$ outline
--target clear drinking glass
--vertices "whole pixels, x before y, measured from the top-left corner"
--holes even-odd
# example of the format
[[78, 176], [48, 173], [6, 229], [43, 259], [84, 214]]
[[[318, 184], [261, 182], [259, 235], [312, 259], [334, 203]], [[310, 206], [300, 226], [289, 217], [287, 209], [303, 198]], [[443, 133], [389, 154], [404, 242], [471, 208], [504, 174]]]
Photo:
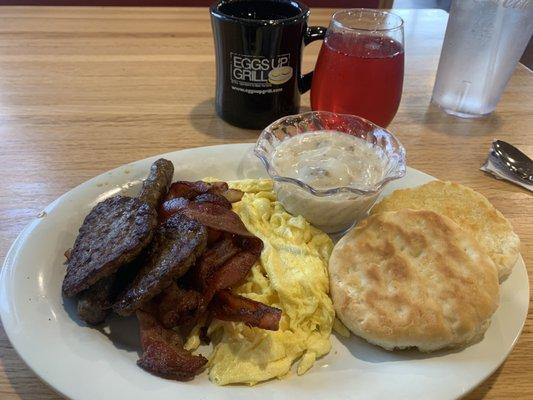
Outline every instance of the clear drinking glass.
[[529, 0], [454, 0], [452, 5], [434, 87], [432, 101], [449, 114], [467, 118], [475, 118], [491, 113], [495, 108], [533, 32], [533, 2]]
[[380, 126], [386, 127], [393, 119], [399, 106], [402, 92], [404, 72], [404, 45], [403, 20], [398, 16], [389, 12], [369, 9], [350, 9], [336, 12], [333, 16], [320, 51], [312, 80], [311, 95], [311, 106], [313, 110], [358, 115]]

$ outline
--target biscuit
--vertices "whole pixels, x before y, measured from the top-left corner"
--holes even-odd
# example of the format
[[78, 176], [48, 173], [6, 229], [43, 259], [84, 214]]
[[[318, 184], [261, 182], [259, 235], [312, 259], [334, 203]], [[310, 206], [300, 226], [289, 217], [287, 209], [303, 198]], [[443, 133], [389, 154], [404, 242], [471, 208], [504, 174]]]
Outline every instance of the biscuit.
[[499, 289], [496, 266], [473, 237], [450, 219], [431, 211], [423, 210], [417, 211], [405, 209], [395, 212], [386, 212], [370, 216], [345, 235], [334, 247], [329, 263], [331, 295], [338, 318], [355, 334], [388, 350], [415, 347], [422, 351], [427, 352], [445, 348], [462, 346], [481, 338], [489, 325], [491, 316], [498, 307]]
[[500, 282], [507, 278], [518, 258], [520, 249], [520, 240], [514, 232], [510, 222], [481, 194], [465, 186], [459, 184], [437, 180], [415, 188], [397, 190], [377, 204], [371, 209], [371, 214], [387, 211], [394, 211], [405, 208], [420, 210], [427, 209], [449, 217], [462, 228], [470, 232], [478, 241], [495, 263], [497, 268]]

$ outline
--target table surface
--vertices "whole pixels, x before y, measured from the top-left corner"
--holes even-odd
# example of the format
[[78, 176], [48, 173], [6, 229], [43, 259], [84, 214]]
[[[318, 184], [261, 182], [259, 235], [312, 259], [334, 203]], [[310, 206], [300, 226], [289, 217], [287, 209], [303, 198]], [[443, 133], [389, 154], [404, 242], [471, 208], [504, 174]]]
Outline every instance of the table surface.
[[[0, 155], [5, 175], [0, 181], [0, 259], [4, 258], [10, 245], [24, 226], [55, 198], [95, 175], [129, 162], [172, 150], [223, 143], [254, 142], [259, 132], [235, 128], [221, 121], [214, 113], [214, 57], [212, 36], [207, 8], [72, 8], [2, 7], [0, 13]], [[438, 10], [403, 10], [406, 38], [406, 67], [404, 91], [400, 109], [390, 128], [407, 148], [409, 165], [442, 179], [458, 181], [482, 193], [510, 219], [522, 241], [522, 252], [531, 278], [533, 274], [533, 203], [531, 194], [524, 189], [492, 178], [479, 171], [493, 137], [510, 141], [532, 156], [533, 84], [531, 72], [519, 64], [495, 113], [485, 119], [465, 120], [446, 116], [429, 103], [448, 14]], [[521, 338], [504, 365], [470, 394], [469, 399], [533, 398], [533, 320], [530, 312]], [[19, 358], [0, 326], [0, 399], [55, 399], [60, 398], [33, 374]], [[333, 10], [313, 9], [310, 24], [327, 25]], [[304, 50], [304, 69], [311, 70], [320, 45], [314, 43]], [[303, 109], [309, 109], [309, 97], [308, 93], [302, 98]]]

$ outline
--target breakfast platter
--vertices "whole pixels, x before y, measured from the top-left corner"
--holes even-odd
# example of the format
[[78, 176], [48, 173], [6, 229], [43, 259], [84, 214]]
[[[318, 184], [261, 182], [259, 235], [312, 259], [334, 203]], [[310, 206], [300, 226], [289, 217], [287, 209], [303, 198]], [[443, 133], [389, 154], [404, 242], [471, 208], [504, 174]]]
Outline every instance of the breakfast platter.
[[[59, 198], [44, 209], [19, 236], [9, 251], [0, 275], [0, 315], [9, 339], [21, 357], [40, 378], [61, 394], [71, 399], [146, 399], [188, 399], [211, 398], [288, 399], [302, 396], [351, 399], [412, 398], [430, 393], [435, 400], [457, 398], [468, 392], [497, 369], [512, 349], [522, 329], [528, 309], [529, 293], [527, 271], [520, 255], [513, 267], [501, 273], [468, 237], [447, 218], [409, 210], [394, 214], [392, 202], [380, 204], [388, 211], [371, 216], [367, 221], [385, 224], [395, 229], [394, 218], [435, 218], [463, 243], [472, 247], [466, 252], [477, 261], [469, 270], [479, 275], [463, 275], [455, 281], [475, 285], [472, 279], [481, 277], [487, 281], [482, 290], [472, 285], [473, 293], [479, 294], [477, 314], [485, 312], [488, 319], [476, 323], [477, 330], [460, 326], [452, 338], [439, 336], [440, 343], [451, 347], [431, 352], [420, 352], [412, 347], [424, 348], [397, 334], [407, 345], [375, 339], [376, 331], [372, 332], [362, 323], [350, 325], [349, 312], [336, 307], [337, 314], [355, 334], [348, 335], [340, 321], [332, 321], [333, 309], [327, 296], [312, 307], [330, 309], [311, 330], [292, 322], [309, 312], [307, 300], [320, 298], [321, 276], [328, 277], [321, 265], [327, 265], [322, 249], [329, 254], [333, 245], [328, 237], [303, 219], [287, 213], [277, 203], [267, 172], [254, 153], [252, 144], [232, 144], [175, 151], [125, 165], [87, 181]], [[201, 345], [194, 353], [206, 355], [211, 361], [191, 380], [183, 382], [161, 378], [162, 372], [146, 361], [149, 348], [134, 316], [124, 311], [147, 292], [126, 294], [112, 306], [117, 314], [130, 316], [109, 315], [104, 324], [87, 325], [78, 314], [80, 310], [71, 294], [84, 285], [93, 274], [79, 275], [65, 277], [65, 251], [73, 246], [80, 227], [88, 214], [118, 195], [131, 196], [129, 207], [137, 201], [152, 202], [146, 194], [150, 181], [148, 171], [161, 158], [173, 164], [172, 182], [205, 180], [211, 189], [223, 180], [229, 184], [224, 193], [229, 197], [241, 190], [245, 197], [231, 200], [233, 208], [250, 232], [244, 232], [235, 224], [228, 228], [246, 244], [243, 253], [251, 251], [257, 236], [263, 241], [261, 257], [242, 286], [237, 287], [239, 295], [224, 292], [234, 299], [253, 299], [253, 306], [263, 311], [242, 323], [218, 308], [210, 311], [222, 321], [215, 321], [207, 332], [214, 343]], [[380, 199], [389, 196], [394, 190], [413, 188], [434, 181], [432, 177], [407, 166], [405, 176], [388, 183], [379, 195]], [[287, 246], [296, 246], [300, 232], [306, 241], [305, 263], [295, 256], [290, 266], [275, 261], [288, 259], [290, 251], [278, 254], [272, 249], [284, 250], [271, 238], [282, 234]], [[353, 231], [357, 237], [352, 244], [374, 234], [365, 221], [340, 240], [332, 255], [338, 259]], [[304, 274], [306, 266], [317, 268], [308, 278], [308, 298], [290, 290], [281, 293]], [[261, 225], [265, 210], [277, 215], [275, 221], [285, 221], [276, 227]], [[237, 336], [257, 345], [246, 353], [238, 342], [232, 342]], [[272, 359], [274, 350], [283, 348], [287, 355], [284, 364]], [[434, 242], [426, 245], [430, 247], [444, 240], [432, 225]], [[205, 221], [204, 217], [187, 210], [186, 219]], [[450, 262], [445, 269], [448, 277], [459, 273]], [[436, 290], [462, 290], [459, 283], [447, 287], [438, 286]], [[269, 285], [277, 290], [277, 296], [259, 296], [270, 291]], [[412, 228], [414, 237], [420, 233], [406, 221], [402, 229]], [[345, 258], [329, 271], [339, 273]], [[72, 264], [77, 254], [67, 254], [67, 264]], [[301, 351], [290, 355], [287, 349], [302, 346]], [[270, 283], [262, 289], [258, 283], [270, 277]], [[144, 233], [130, 230], [140, 242]], [[148, 218], [149, 211], [141, 215], [138, 207], [136, 218]], [[316, 334], [327, 325], [329, 335]], [[137, 316], [143, 327], [144, 309]], [[224, 299], [219, 292], [214, 298], [223, 303]], [[462, 292], [459, 297], [468, 299], [468, 294]], [[296, 333], [307, 339], [298, 341]], [[488, 270], [486, 279], [480, 274]], [[320, 347], [326, 339], [331, 343]], [[252, 331], [256, 336], [246, 339]], [[255, 215], [252, 211], [264, 207]], [[452, 346], [466, 342], [467, 346]], [[276, 287], [275, 278], [282, 282]]]

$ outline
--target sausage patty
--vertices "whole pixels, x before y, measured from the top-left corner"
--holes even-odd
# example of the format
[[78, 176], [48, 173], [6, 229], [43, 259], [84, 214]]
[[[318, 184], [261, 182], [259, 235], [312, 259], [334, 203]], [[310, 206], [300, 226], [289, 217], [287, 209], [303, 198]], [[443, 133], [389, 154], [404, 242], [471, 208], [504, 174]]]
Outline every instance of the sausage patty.
[[63, 284], [63, 293], [68, 297], [73, 296], [105, 277], [110, 275], [117, 271], [120, 267], [133, 260], [151, 240], [157, 223], [157, 214], [154, 208], [137, 198], [132, 198], [118, 195], [107, 199], [96, 205], [86, 217], [81, 227], [67, 263], [67, 271]]
[[161, 292], [172, 283], [174, 279], [181, 277], [204, 251], [207, 243], [207, 229], [199, 223], [181, 214], [176, 214], [159, 226], [150, 245], [143, 256], [143, 267], [132, 284], [113, 306], [114, 311], [121, 315], [128, 315]]

